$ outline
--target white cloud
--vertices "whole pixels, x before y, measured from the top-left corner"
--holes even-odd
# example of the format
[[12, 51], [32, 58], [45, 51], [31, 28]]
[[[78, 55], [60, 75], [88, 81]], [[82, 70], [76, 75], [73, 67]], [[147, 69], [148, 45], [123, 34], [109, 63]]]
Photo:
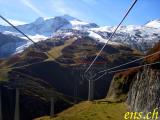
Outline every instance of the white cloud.
[[92, 5], [97, 3], [97, 0], [82, 0], [83, 2], [87, 4]]
[[[13, 25], [18, 26], [16, 25], [20, 25], [27, 24], [25, 22], [17, 20], [9, 19], [7, 20], [13, 24]], [[2, 20], [0, 20], [0, 25], [10, 26], [7, 24], [7, 23]]]
[[41, 17], [44, 17], [46, 15], [34, 5], [32, 4], [30, 0], [21, 0], [23, 4], [30, 8], [37, 14]]
[[68, 14], [74, 16], [82, 16], [83, 14], [79, 11], [76, 10], [72, 8], [69, 8], [71, 7], [67, 5], [64, 0], [53, 0], [55, 1], [50, 1], [52, 2], [53, 10], [54, 11], [55, 11], [61, 14]]

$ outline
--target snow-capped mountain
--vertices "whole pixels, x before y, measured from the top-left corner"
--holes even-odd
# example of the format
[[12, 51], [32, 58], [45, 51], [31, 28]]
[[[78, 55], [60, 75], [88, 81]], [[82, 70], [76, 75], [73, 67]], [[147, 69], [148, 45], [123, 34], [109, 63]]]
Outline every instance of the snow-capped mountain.
[[89, 23], [78, 19], [70, 16], [68, 15], [63, 15], [65, 16], [60, 16], [63, 18], [69, 21], [72, 27], [70, 28], [77, 30], [86, 30], [91, 28], [95, 28], [99, 27], [97, 24], [93, 23]]
[[[27, 24], [17, 26], [17, 28], [18, 28], [28, 35], [32, 36], [39, 35], [47, 37], [54, 35], [52, 34], [58, 31], [58, 30], [65, 29], [73, 29], [82, 30], [90, 28], [95, 28], [99, 26], [93, 23], [90, 23], [84, 22], [68, 15], [63, 15], [65, 16], [60, 16], [52, 18], [43, 18], [41, 17], [35, 20], [34, 22]], [[12, 28], [13, 27], [7, 26], [0, 26], [0, 32], [4, 32], [3, 33], [7, 31], [11, 32], [15, 34], [17, 34], [17, 31]]]
[[[38, 34], [41, 35], [45, 36], [49, 36], [53, 34], [53, 32], [55, 32], [60, 29], [65, 28], [70, 28], [71, 25], [70, 24], [67, 20], [60, 17], [57, 17], [49, 19], [43, 20], [45, 19], [41, 17], [37, 19], [33, 22], [28, 24], [22, 25], [17, 26], [17, 28], [18, 28], [22, 31], [28, 35], [29, 35], [33, 36]], [[9, 26], [0, 26], [0, 32], [10, 31], [11, 32], [17, 33], [17, 31], [11, 27]]]
[[[151, 21], [144, 25], [135, 25], [121, 26], [118, 30], [116, 34], [112, 39], [111, 41], [116, 42], [117, 42], [131, 46], [131, 47], [142, 51], [146, 51], [150, 48], [156, 43], [160, 40], [160, 20], [153, 20], [155, 21]], [[115, 29], [115, 26], [111, 27], [112, 26], [106, 26], [102, 27], [89, 29], [92, 31], [102, 36], [103, 38], [108, 39], [109, 37]]]
[[[52, 37], [54, 34], [55, 33], [61, 30], [69, 29], [72, 30], [86, 30], [90, 28], [95, 28], [99, 26], [93, 23], [88, 23], [77, 19], [68, 15], [64, 15], [64, 16], [53, 17], [49, 18], [43, 18], [41, 17], [35, 20], [34, 22], [22, 25], [15, 26], [18, 28], [26, 34], [32, 39], [36, 42], [47, 39], [48, 37]], [[12, 35], [16, 37], [22, 38], [23, 39], [27, 39], [27, 38], [23, 36], [13, 28], [10, 26], [6, 26], [0, 25], [0, 33], [4, 33], [2, 34], [6, 36], [10, 36]], [[12, 49], [13, 48], [15, 53], [22, 52], [24, 48], [32, 44], [30, 41], [24, 42], [18, 41], [14, 41], [16, 45], [13, 45]], [[7, 50], [10, 51], [11, 51], [7, 46], [6, 52]], [[14, 51], [10, 52], [8, 52], [12, 54], [13, 52]], [[4, 48], [1, 46], [0, 46], [1, 47], [0, 49]], [[21, 44], [18, 43], [20, 42]], [[21, 40], [20, 38], [19, 40]], [[6, 44], [8, 44], [7, 42]]]
[[[120, 26], [115, 35], [108, 43], [118, 44], [124, 44], [138, 50], [145, 52], [150, 48], [156, 43], [160, 40], [160, 20], [153, 20], [144, 25], [136, 25]], [[83, 36], [88, 36], [93, 38], [100, 42], [102, 42], [104, 43], [108, 41], [108, 39], [113, 32], [115, 30], [116, 26], [104, 26], [102, 27], [92, 28], [77, 30], [71, 29], [61, 30], [55, 33], [55, 36], [61, 36], [61, 37], [74, 35]]]
[[[108, 39], [114, 30], [116, 26], [107, 26], [99, 27], [97, 24], [93, 23], [89, 23], [70, 16], [68, 15], [64, 15], [62, 16], [47, 18], [43, 18], [41, 17], [35, 20], [34, 22], [22, 25], [16, 26], [25, 33], [36, 42], [47, 39], [47, 38], [52, 37], [57, 37], [78, 36], [87, 36], [97, 40], [97, 41], [105, 43]], [[145, 52], [146, 51], [150, 48], [157, 42], [160, 40], [160, 20], [156, 19], [158, 20], [153, 20], [143, 25], [134, 25], [120, 26], [116, 34], [109, 43], [112, 44], [124, 44], [136, 49], [140, 50]], [[0, 32], [1, 32], [6, 35], [13, 35], [17, 37], [22, 37], [20, 38], [27, 39], [11, 27], [9, 26], [4, 26], [0, 25]], [[25, 43], [23, 42], [25, 44], [21, 44], [21, 46], [15, 46], [17, 50], [16, 52], [20, 52], [23, 51], [23, 48], [28, 46], [33, 43], [29, 42]]]

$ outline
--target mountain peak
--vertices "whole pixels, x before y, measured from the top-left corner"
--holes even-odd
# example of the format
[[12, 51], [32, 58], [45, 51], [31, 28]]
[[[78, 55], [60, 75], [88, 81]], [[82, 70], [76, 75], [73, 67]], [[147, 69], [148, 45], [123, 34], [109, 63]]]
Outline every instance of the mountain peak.
[[43, 22], [44, 22], [44, 18], [42, 17], [37, 18], [34, 22], [34, 23], [39, 24]]
[[69, 21], [72, 20], [79, 20], [67, 14], [66, 14], [62, 16], [59, 16]]
[[35, 20], [34, 23], [38, 24], [43, 22], [47, 20], [50, 20], [59, 18], [67, 20], [68, 21], [77, 20], [79, 20], [67, 14], [66, 14], [62, 16], [50, 17], [45, 17], [47, 18], [40, 17]]

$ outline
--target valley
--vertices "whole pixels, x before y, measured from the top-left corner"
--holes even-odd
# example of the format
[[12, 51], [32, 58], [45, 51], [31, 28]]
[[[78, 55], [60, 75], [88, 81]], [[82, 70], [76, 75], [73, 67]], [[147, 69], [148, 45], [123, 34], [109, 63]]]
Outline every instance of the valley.
[[[109, 41], [96, 61], [88, 73], [84, 74], [86, 70], [103, 46], [113, 31], [115, 27], [108, 27], [110, 26], [100, 27], [94, 23], [88, 23], [67, 15], [47, 19], [39, 18], [32, 23], [16, 26], [36, 41], [36, 43], [41, 49], [38, 48], [33, 44], [25, 39], [9, 26], [0, 26], [0, 49], [3, 49], [0, 52], [0, 77], [1, 87], [0, 87], [2, 96], [1, 99], [3, 110], [3, 120], [12, 120], [14, 115], [17, 90], [20, 92], [19, 106], [20, 112], [19, 111], [20, 120], [85, 120], [95, 120], [99, 119], [106, 120], [122, 120], [126, 111], [141, 111], [146, 112], [150, 111], [159, 105], [159, 64], [142, 67], [135, 69], [131, 68], [148, 63], [158, 62], [160, 59], [159, 54], [154, 55], [119, 68], [114, 70], [128, 69], [124, 71], [109, 73], [109, 70], [102, 78], [101, 76], [104, 72], [99, 72], [140, 58], [141, 58], [159, 51], [160, 28], [156, 26], [160, 24], [159, 20], [154, 20], [144, 25], [139, 26], [135, 25], [121, 26], [119, 30], [112, 41]], [[101, 78], [94, 82], [94, 87], [93, 102], [88, 102], [89, 78], [95, 80], [100, 77]], [[51, 108], [54, 109], [55, 117], [50, 119], [49, 115], [51, 115]], [[151, 104], [147, 104], [143, 101], [147, 101]], [[48, 51], [49, 56], [46, 55]]]

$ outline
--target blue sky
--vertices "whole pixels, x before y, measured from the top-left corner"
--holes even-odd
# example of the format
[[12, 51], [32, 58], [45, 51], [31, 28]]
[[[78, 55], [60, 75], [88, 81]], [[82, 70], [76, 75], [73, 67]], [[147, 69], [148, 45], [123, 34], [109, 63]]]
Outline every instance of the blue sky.
[[[28, 23], [33, 21], [37, 18], [41, 16], [42, 17], [51, 17], [58, 16], [66, 14], [68, 14], [72, 16], [88, 22], [94, 22], [101, 26], [108, 25], [117, 25], [117, 24], [122, 18], [125, 12], [134, 0], [0, 0], [0, 14], [7, 18], [12, 22], [16, 24]], [[128, 25], [129, 24], [140, 24], [138, 25], [144, 24], [149, 21], [155, 19], [160, 19], [160, 0], [138, 0], [137, 4], [131, 12], [131, 13], [127, 18], [124, 23], [124, 24]], [[1, 24], [4, 24], [1, 22], [0, 20]]]

